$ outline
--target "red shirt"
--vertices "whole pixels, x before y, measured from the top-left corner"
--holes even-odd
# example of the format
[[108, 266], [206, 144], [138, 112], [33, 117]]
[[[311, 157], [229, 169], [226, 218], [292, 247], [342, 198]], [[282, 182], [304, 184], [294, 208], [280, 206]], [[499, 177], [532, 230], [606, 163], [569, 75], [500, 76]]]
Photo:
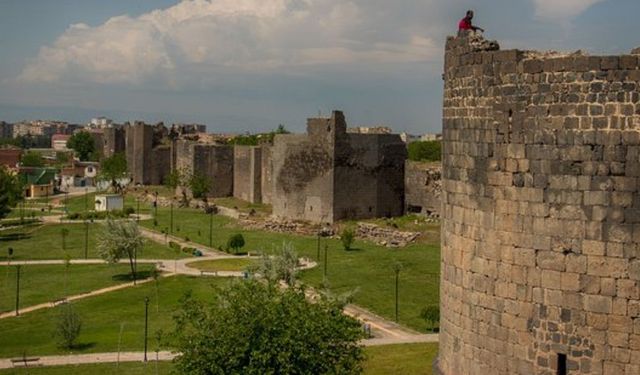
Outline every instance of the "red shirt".
[[466, 17], [459, 22], [459, 30], [471, 30], [472, 28], [472, 24], [470, 20]]

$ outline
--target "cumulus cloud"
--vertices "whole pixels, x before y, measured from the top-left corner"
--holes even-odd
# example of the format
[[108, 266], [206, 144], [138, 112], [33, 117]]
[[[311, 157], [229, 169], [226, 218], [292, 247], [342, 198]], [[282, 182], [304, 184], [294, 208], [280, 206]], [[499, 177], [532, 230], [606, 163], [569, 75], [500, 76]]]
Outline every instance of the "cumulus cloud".
[[541, 19], [557, 22], [563, 22], [579, 15], [596, 3], [604, 1], [602, 0], [532, 0], [534, 1], [536, 16]]
[[[437, 44], [427, 36], [427, 26], [417, 27], [415, 22], [406, 22], [407, 15], [385, 18], [395, 8], [402, 8], [394, 4], [371, 0], [185, 0], [171, 7], [152, 11], [138, 17], [122, 16], [113, 17], [103, 24], [95, 26], [83, 24], [71, 25], [52, 45], [42, 47], [38, 55], [25, 66], [19, 79], [32, 82], [53, 82], [63, 80], [79, 80], [98, 83], [140, 83], [159, 80], [174, 84], [196, 71], [201, 75], [220, 73], [227, 69], [257, 72], [273, 69], [284, 69], [317, 65], [395, 63], [427, 61], [441, 54]], [[408, 0], [415, 6], [411, 9], [427, 10], [436, 0]], [[385, 24], [384, 19], [393, 21]]]

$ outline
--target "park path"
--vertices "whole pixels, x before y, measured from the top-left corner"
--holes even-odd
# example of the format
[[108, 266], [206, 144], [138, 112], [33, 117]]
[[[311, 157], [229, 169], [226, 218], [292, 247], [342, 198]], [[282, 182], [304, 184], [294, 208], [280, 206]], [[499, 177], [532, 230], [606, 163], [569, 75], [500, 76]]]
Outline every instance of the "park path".
[[[26, 366], [30, 367], [76, 365], [98, 363], [137, 362], [142, 362], [144, 358], [144, 352], [111, 352], [107, 353], [99, 353], [53, 356], [27, 357]], [[365, 346], [376, 346], [417, 343], [438, 343], [438, 334], [425, 334], [410, 338], [377, 338], [362, 340], [361, 344]], [[0, 359], [0, 369], [6, 369], [20, 367], [25, 367], [25, 362], [19, 357], [11, 358]], [[171, 361], [179, 354], [167, 351], [161, 351], [157, 353], [158, 361]], [[151, 362], [156, 360], [156, 353], [151, 351], [147, 353], [148, 361]]]

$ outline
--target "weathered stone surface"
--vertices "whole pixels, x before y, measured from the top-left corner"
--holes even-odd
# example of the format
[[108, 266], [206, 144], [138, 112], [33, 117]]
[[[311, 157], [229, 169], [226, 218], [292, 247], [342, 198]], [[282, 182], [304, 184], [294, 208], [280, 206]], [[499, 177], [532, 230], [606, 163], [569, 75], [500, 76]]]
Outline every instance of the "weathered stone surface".
[[640, 364], [640, 202], [637, 183], [640, 176], [640, 123], [638, 54], [605, 57], [516, 51], [477, 52], [478, 41], [452, 37], [447, 41], [444, 78], [442, 204], [441, 324], [438, 369], [443, 374], [555, 374], [559, 352], [566, 355], [568, 373], [636, 375]]

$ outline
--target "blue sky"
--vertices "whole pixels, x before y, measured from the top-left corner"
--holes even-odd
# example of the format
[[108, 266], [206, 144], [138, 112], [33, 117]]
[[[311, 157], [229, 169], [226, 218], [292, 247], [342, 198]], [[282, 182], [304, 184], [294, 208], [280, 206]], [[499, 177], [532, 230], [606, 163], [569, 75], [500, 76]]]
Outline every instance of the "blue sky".
[[234, 132], [269, 130], [282, 123], [294, 131], [303, 131], [305, 118], [336, 109], [345, 110], [350, 125], [388, 125], [399, 131], [415, 133], [435, 132], [440, 129], [442, 49], [446, 35], [453, 34], [466, 8], [476, 9], [476, 22], [487, 30], [486, 35], [507, 48], [574, 51], [580, 49], [595, 54], [623, 54], [640, 45], [636, 18], [640, 10], [639, 0], [396, 0], [191, 0], [183, 2], [164, 0], [1, 0], [0, 5], [0, 120], [17, 121], [24, 119], [54, 118], [83, 123], [95, 116], [106, 115], [118, 121], [134, 120], [206, 123], [211, 131]]

